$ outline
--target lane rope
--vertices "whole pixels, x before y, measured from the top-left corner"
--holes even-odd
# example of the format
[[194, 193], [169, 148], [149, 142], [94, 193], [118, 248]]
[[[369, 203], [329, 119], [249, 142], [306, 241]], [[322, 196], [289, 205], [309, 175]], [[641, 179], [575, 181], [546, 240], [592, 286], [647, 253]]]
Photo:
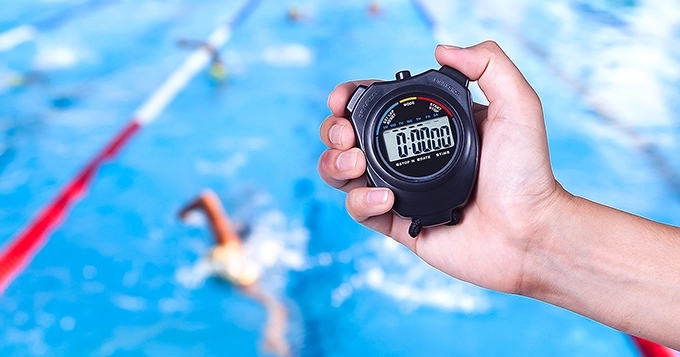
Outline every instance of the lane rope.
[[[144, 126], [152, 123], [174, 98], [186, 87], [190, 80], [206, 67], [211, 58], [210, 50], [205, 46], [201, 46], [190, 54], [186, 60], [142, 103], [125, 126], [94, 156], [74, 178], [65, 185], [54, 199], [42, 209], [26, 228], [2, 248], [0, 255], [0, 295], [8, 286], [25, 268], [47, 242], [51, 234], [67, 216], [69, 208], [87, 193], [87, 187], [93, 180], [99, 168], [107, 161], [115, 157], [135, 133]], [[213, 50], [221, 48], [231, 37], [232, 31], [243, 22], [256, 7], [261, 0], [248, 0], [229, 22], [220, 26], [212, 32], [206, 42]]]
[[[624, 131], [652, 161], [666, 179], [670, 186], [676, 193], [680, 194], [680, 180], [653, 145], [646, 140], [632, 128], [622, 123], [602, 107], [598, 101], [592, 100], [593, 96], [585, 87], [562, 71], [548, 58], [546, 54], [520, 35], [517, 31], [512, 30], [512, 34], [520, 43], [535, 55], [539, 56], [554, 73], [578, 92], [601, 118]], [[446, 30], [440, 23], [432, 10], [421, 0], [411, 0], [414, 6], [432, 32], [436, 41], [442, 44], [454, 44], [455, 40], [451, 33]], [[629, 335], [634, 344], [642, 357], [677, 357], [671, 349], [640, 337]]]

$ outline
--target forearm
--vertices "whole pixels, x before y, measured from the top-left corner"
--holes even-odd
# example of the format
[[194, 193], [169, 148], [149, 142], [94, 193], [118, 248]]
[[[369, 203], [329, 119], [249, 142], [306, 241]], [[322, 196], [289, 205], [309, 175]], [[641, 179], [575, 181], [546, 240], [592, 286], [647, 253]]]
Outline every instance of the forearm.
[[211, 190], [204, 190], [195, 200], [191, 202], [180, 211], [180, 216], [183, 217], [189, 212], [193, 210], [201, 210], [206, 215], [217, 244], [223, 245], [233, 241], [240, 243], [240, 239], [233, 229], [226, 213], [218, 196]]
[[548, 229], [536, 249], [528, 252], [527, 271], [539, 272], [531, 275], [524, 294], [566, 308], [627, 333], [650, 339], [680, 350], [680, 244], [680, 229], [651, 221], [576, 197], [565, 196], [564, 203], [557, 208]]

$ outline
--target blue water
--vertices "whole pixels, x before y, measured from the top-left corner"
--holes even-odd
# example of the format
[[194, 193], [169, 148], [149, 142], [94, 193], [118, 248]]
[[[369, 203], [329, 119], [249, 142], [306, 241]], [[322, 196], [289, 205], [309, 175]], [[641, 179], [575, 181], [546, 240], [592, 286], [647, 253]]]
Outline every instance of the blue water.
[[[425, 265], [400, 246], [354, 223], [344, 211], [344, 195], [324, 185], [316, 173], [316, 161], [324, 148], [318, 139], [318, 126], [328, 113], [326, 97], [337, 83], [356, 78], [392, 78], [394, 72], [407, 68], [415, 73], [437, 66], [432, 55], [437, 39], [430, 20], [410, 0], [381, 1], [382, 14], [372, 17], [367, 11], [369, 1], [262, 1], [235, 31], [221, 52], [230, 74], [224, 84], [215, 83], [205, 71], [199, 74], [155, 121], [141, 130], [113, 161], [103, 167], [85, 195], [22, 274], [0, 295], [0, 355], [135, 355], [246, 356], [267, 355], [259, 347], [265, 310], [234, 288], [201, 274], [198, 263], [212, 245], [208, 229], [201, 220], [183, 223], [175, 217], [179, 208], [206, 187], [216, 191], [234, 220], [251, 225], [250, 245], [260, 250], [267, 270], [262, 285], [286, 304], [290, 315], [288, 339], [297, 356], [529, 356], [635, 356], [626, 336], [587, 319], [537, 301], [491, 292], [453, 280]], [[680, 224], [680, 192], [675, 184], [680, 172], [680, 125], [675, 114], [680, 108], [680, 23], [677, 4], [658, 11], [655, 4], [639, 1], [522, 1], [511, 5], [489, 0], [481, 2], [422, 1], [461, 46], [492, 38], [500, 42], [541, 96], [545, 109], [552, 159], [557, 178], [570, 192], [670, 224]], [[40, 72], [39, 80], [21, 88], [0, 84], [0, 243], [7, 243], [128, 120], [134, 111], [189, 54], [175, 45], [178, 38], [201, 39], [236, 14], [244, 1], [148, 1], [111, 2], [73, 16], [41, 32], [36, 39], [0, 54], [0, 74]], [[0, 32], [25, 23], [50, 22], [83, 1], [5, 1], [0, 16]], [[294, 7], [303, 15], [298, 23], [287, 20], [287, 12]]]

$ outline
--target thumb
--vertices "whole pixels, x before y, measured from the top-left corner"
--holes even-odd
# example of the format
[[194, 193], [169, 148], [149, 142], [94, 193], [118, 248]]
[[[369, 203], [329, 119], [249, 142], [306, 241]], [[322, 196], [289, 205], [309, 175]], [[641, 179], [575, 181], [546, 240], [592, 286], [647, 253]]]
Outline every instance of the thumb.
[[489, 106], [499, 110], [498, 114], [508, 119], [517, 119], [515, 121], [538, 117], [534, 115], [515, 115], [522, 113], [526, 114], [529, 109], [536, 114], [542, 114], [540, 100], [535, 92], [515, 65], [502, 50], [496, 42], [487, 41], [467, 48], [440, 45], [436, 48], [435, 57], [440, 64], [452, 67], [460, 71], [473, 81], [478, 81], [479, 86], [489, 101]]

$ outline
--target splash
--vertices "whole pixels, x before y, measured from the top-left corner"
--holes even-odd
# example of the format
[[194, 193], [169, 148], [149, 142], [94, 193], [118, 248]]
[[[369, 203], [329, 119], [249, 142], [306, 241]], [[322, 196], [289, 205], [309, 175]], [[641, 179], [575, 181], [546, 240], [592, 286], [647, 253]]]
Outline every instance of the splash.
[[65, 47], [46, 46], [39, 49], [34, 61], [34, 65], [36, 69], [44, 71], [53, 70], [66, 69], [74, 67], [79, 63], [79, 55], [74, 49]]
[[314, 56], [311, 50], [307, 47], [300, 44], [284, 44], [286, 45], [274, 46], [270, 46], [264, 49], [263, 56], [265, 61], [271, 65], [277, 67], [307, 67], [313, 62]]
[[[292, 270], [302, 270], [306, 268], [306, 252], [309, 233], [301, 224], [291, 221], [281, 212], [277, 210], [270, 210], [260, 215], [252, 226], [250, 234], [245, 238], [244, 253], [248, 260], [262, 269], [263, 273], [260, 282], [263, 288], [270, 291], [281, 291], [287, 282], [287, 273]], [[197, 289], [202, 287], [207, 279], [216, 275], [216, 267], [206, 258], [201, 258], [192, 265], [179, 267], [175, 273], [175, 280], [181, 285], [189, 289]], [[203, 254], [208, 255], [207, 247]]]
[[382, 236], [375, 236], [366, 242], [350, 248], [350, 253], [344, 252], [338, 257], [343, 260], [343, 255], [350, 254], [354, 256], [357, 273], [337, 287], [332, 294], [332, 303], [336, 306], [341, 305], [356, 289], [369, 289], [390, 297], [399, 303], [404, 310], [412, 310], [422, 307], [429, 307], [451, 312], [472, 313], [484, 313], [490, 309], [490, 301], [482, 289], [454, 279], [434, 269], [405, 248], [388, 237]]

